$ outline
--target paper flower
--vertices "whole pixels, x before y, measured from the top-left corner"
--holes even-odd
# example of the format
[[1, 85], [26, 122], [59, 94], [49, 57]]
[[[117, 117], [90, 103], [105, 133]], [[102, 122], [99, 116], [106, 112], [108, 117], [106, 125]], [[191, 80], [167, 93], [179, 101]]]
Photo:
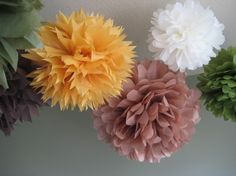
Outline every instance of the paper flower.
[[98, 131], [99, 138], [109, 143], [121, 154], [138, 161], [159, 162], [161, 158], [168, 157], [185, 143], [189, 141], [194, 131], [194, 127], [200, 121], [199, 112], [199, 101], [200, 93], [187, 87], [183, 73], [170, 71], [167, 66], [158, 61], [153, 61], [145, 60], [135, 66], [133, 77], [126, 83], [120, 97], [110, 99], [108, 104], [102, 106], [96, 111], [94, 111], [94, 126]]
[[41, 96], [35, 93], [29, 84], [30, 84], [30, 80], [26, 79], [26, 74], [34, 68], [30, 61], [21, 58], [19, 62], [19, 66], [16, 73], [11, 67], [7, 73], [9, 88], [5, 89], [0, 86], [0, 128], [6, 135], [10, 135], [11, 131], [13, 130], [16, 123], [26, 121], [31, 121], [31, 117], [36, 114], [37, 114], [39, 106], [42, 106]]
[[202, 5], [197, 1], [187, 0], [182, 4], [178, 2], [172, 5], [167, 5], [165, 9], [157, 11], [153, 13], [153, 17], [151, 22], [153, 26], [151, 27], [148, 41], [149, 45], [149, 50], [155, 53], [154, 59], [159, 59], [169, 66], [169, 68], [175, 71], [179, 70], [183, 72], [187, 69], [194, 70], [209, 62], [210, 58], [216, 56], [214, 49], [219, 50], [225, 39], [223, 33], [224, 25], [220, 23], [214, 15], [211, 9], [202, 7]]
[[9, 64], [16, 72], [18, 62], [18, 58], [17, 49], [26, 49], [35, 47], [39, 45], [39, 42], [36, 36], [35, 31], [40, 24], [40, 17], [37, 11], [43, 6], [39, 0], [2, 0], [0, 2], [0, 86], [3, 86], [5, 89], [8, 88], [8, 85], [5, 72], [9, 69]]
[[52, 106], [58, 103], [60, 104], [61, 109], [67, 109], [70, 105], [73, 109], [77, 105], [81, 110], [89, 108], [96, 108], [106, 100], [112, 96], [117, 96], [121, 90], [122, 82], [127, 79], [131, 72], [133, 62], [132, 58], [134, 55], [133, 51], [134, 47], [130, 45], [132, 43], [124, 40], [125, 36], [121, 27], [113, 26], [113, 21], [110, 19], [105, 21], [103, 16], [95, 15], [87, 15], [83, 11], [72, 13], [68, 18], [61, 13], [57, 17], [57, 22], [44, 26], [40, 29], [39, 34], [44, 45], [43, 49], [33, 49], [26, 57], [33, 60], [42, 66], [31, 74], [33, 80], [32, 84], [34, 88], [39, 89], [43, 96], [44, 102], [51, 98]]
[[229, 120], [236, 121], [236, 48], [230, 48], [221, 50], [217, 57], [213, 58], [208, 65], [204, 66], [204, 72], [198, 76], [199, 82], [198, 86], [202, 93], [202, 98], [205, 102], [206, 108], [210, 111], [217, 117], [221, 117], [223, 116], [225, 120]]
[[42, 4], [40, 0], [9, 0], [11, 1], [7, 0], [1, 0], [0, 5], [0, 7], [1, 11], [10, 12], [25, 12], [35, 10], [41, 9], [43, 5]]

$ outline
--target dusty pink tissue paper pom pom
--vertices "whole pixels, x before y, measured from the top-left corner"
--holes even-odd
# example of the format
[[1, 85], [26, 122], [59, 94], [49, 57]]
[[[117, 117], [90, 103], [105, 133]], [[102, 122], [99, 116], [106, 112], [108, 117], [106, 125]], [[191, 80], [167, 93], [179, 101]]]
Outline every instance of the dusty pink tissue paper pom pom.
[[147, 161], [151, 163], [156, 162], [160, 162], [160, 158], [168, 157], [191, 139], [195, 129], [195, 125], [200, 121], [199, 112], [199, 101], [200, 93], [199, 91], [190, 89], [186, 84], [184, 74], [179, 72], [174, 72], [168, 69], [168, 67], [159, 61], [144, 60], [135, 64], [133, 76], [123, 85], [123, 91], [119, 97], [110, 99], [108, 103], [102, 106], [96, 111], [93, 112], [94, 120], [94, 126], [98, 131], [99, 138], [109, 143], [122, 155], [124, 155], [131, 159], [141, 161]]

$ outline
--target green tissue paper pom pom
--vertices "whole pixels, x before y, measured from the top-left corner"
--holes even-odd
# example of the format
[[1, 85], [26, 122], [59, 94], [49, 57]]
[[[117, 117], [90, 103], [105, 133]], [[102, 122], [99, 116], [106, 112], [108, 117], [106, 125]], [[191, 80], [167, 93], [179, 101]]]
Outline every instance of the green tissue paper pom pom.
[[9, 12], [10, 11], [15, 12], [26, 11], [30, 11], [34, 9], [41, 9], [43, 5], [42, 4], [40, 1], [41, 0], [0, 0], [0, 10], [3, 11]]
[[222, 49], [216, 57], [211, 59], [208, 65], [204, 65], [204, 73], [200, 74], [198, 77], [199, 82], [197, 86], [202, 92], [202, 98], [206, 106], [207, 110], [211, 111], [216, 117], [221, 117], [223, 116], [225, 120], [231, 120], [236, 122], [236, 47], [231, 47], [227, 49]]
[[25, 35], [29, 35], [33, 30], [37, 29], [40, 24], [41, 19], [38, 13], [38, 10], [41, 9], [42, 5], [40, 1], [38, 0], [0, 0], [0, 27], [1, 25], [0, 32], [0, 37], [11, 38], [20, 38], [24, 36]]
[[38, 11], [42, 8], [42, 4], [40, 0], [0, 0], [0, 75], [0, 86], [3, 86], [6, 90], [8, 87], [5, 71], [6, 73], [9, 65], [16, 71], [18, 63], [18, 58], [17, 49], [27, 49], [36, 47], [40, 45], [40, 43], [36, 35], [36, 29], [40, 26], [41, 20]]

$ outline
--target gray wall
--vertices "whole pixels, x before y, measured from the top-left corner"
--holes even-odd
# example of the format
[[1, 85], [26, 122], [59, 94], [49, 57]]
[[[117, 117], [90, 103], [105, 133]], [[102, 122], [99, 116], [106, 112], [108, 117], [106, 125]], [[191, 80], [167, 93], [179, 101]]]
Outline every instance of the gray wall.
[[[139, 163], [134, 161], [127, 160], [125, 157], [121, 157], [107, 145], [97, 140], [96, 133], [92, 124], [91, 112], [67, 111], [62, 112], [57, 108], [52, 108], [46, 107], [41, 110], [40, 116], [34, 118], [32, 124], [28, 123], [18, 124], [15, 130], [10, 137], [6, 137], [0, 132], [0, 176], [108, 176], [179, 176], [236, 176], [236, 123], [229, 122], [225, 122], [221, 119], [213, 118], [211, 114], [202, 109], [201, 115], [202, 119], [198, 126], [192, 141], [186, 145], [177, 153], [173, 154], [171, 158], [164, 159], [158, 164]], [[174, 0], [108, 0], [45, 0], [45, 7], [42, 14], [45, 19], [53, 19], [58, 10], [61, 10], [68, 13], [82, 7], [87, 10], [99, 12], [115, 19], [116, 23], [124, 26], [128, 35], [129, 39], [134, 41], [137, 46], [137, 52], [140, 58], [151, 56], [147, 50], [145, 41], [149, 27], [149, 22], [152, 11], [159, 7], [163, 7], [167, 2], [174, 2]], [[236, 30], [235, 20], [236, 14], [235, 8], [236, 4], [236, 0], [202, 0], [201, 2], [212, 7], [221, 21], [225, 23], [227, 41], [225, 46], [236, 45], [236, 36], [234, 33]], [[195, 82], [193, 78], [189, 78], [192, 87]]]

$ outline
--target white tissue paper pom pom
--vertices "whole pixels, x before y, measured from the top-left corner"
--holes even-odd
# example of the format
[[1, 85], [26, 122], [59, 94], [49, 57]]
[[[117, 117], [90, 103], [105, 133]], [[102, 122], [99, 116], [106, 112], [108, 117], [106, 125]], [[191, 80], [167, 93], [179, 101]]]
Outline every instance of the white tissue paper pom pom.
[[183, 72], [187, 69], [194, 70], [208, 63], [211, 57], [217, 56], [214, 50], [220, 50], [220, 45], [224, 44], [225, 38], [223, 34], [224, 25], [220, 23], [214, 15], [213, 11], [208, 8], [204, 8], [198, 1], [188, 0], [183, 3], [183, 4], [178, 2], [173, 5], [167, 5], [165, 9], [157, 11], [153, 13], [153, 17], [151, 22], [153, 25], [150, 30], [150, 34], [148, 40], [149, 46], [149, 50], [155, 53], [154, 57], [156, 60], [160, 59], [166, 64], [174, 71], [181, 70], [179, 71]]

